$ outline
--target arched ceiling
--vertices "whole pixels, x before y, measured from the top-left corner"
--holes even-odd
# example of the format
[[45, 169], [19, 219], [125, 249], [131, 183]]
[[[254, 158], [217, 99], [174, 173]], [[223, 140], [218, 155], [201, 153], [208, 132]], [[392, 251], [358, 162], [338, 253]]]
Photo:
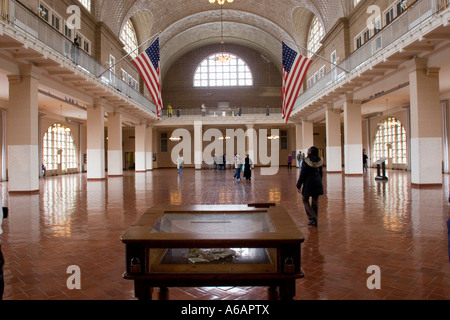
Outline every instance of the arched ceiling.
[[[217, 3], [210, 4], [208, 0], [186, 0], [182, 2], [175, 0], [158, 1], [154, 0], [93, 0], [93, 10], [98, 20], [104, 22], [118, 37], [127, 20], [131, 19], [135, 27], [139, 43], [143, 42], [160, 32], [161, 59], [162, 73], [170, 68], [171, 64], [187, 52], [200, 47], [216, 43], [219, 47], [221, 31], [221, 8]], [[339, 18], [347, 16], [350, 10], [351, 1], [345, 0], [260, 0], [256, 1], [244, 0], [236, 0], [230, 4], [226, 2], [223, 6], [224, 35], [225, 45], [229, 43], [240, 44], [253, 49], [265, 55], [274, 63], [281, 66], [281, 41], [285, 41], [302, 47], [306, 47], [309, 25], [314, 15], [318, 17], [322, 23], [326, 32], [332, 28]]]

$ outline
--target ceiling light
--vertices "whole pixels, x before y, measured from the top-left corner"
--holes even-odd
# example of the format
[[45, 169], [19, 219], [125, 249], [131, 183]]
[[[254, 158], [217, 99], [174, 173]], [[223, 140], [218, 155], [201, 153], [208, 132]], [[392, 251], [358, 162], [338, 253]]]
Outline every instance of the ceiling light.
[[[223, 5], [225, 2], [225, 0], [218, 0], [218, 3], [221, 7], [221, 33], [220, 52], [221, 52], [216, 58], [216, 62], [223, 63], [228, 62], [232, 60], [232, 58], [229, 54], [225, 54], [224, 51], [224, 45], [223, 26]], [[208, 0], [211, 4], [215, 3], [215, 0]], [[234, 1], [232, 0], [227, 0], [228, 3], [232, 3]]]
[[[219, 0], [217, 1], [218, 3], [219, 5], [223, 5], [225, 2], [225, 0]], [[210, 3], [213, 4], [216, 2], [216, 0], [209, 0]], [[228, 3], [231, 3], [235, 0], [227, 0]]]

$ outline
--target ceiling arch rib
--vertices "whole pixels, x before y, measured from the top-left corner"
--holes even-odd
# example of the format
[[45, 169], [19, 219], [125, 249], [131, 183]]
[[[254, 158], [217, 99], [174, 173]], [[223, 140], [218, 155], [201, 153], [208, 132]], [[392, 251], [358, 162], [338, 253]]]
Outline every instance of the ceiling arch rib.
[[[160, 1], [136, 0], [97, 0], [95, 3], [96, 12], [100, 12], [98, 15], [101, 21], [105, 22], [114, 33], [118, 35], [125, 22], [131, 17], [143, 10], [148, 10], [154, 14], [154, 25], [163, 30], [175, 22], [187, 16], [194, 15], [197, 13], [214, 10], [218, 7], [217, 4], [210, 5], [206, 0], [185, 0], [181, 7], [178, 0], [166, 0], [162, 6]], [[285, 30], [290, 30], [292, 26], [292, 11], [297, 7], [303, 7], [314, 13], [322, 23], [327, 31], [336, 23], [338, 19], [349, 13], [351, 5], [349, 0], [338, 0], [334, 1], [324, 0], [278, 0], [275, 6], [272, 0], [259, 0], [256, 7], [252, 1], [237, 0], [232, 4], [227, 4], [223, 7], [226, 9], [232, 8], [237, 11], [242, 11], [252, 13], [265, 19], [271, 20], [279, 24]]]
[[152, 37], [151, 31], [153, 23], [153, 16], [151, 12], [147, 10], [142, 10], [131, 17], [130, 19], [133, 24], [136, 34], [139, 46], [145, 42]]
[[[315, 16], [314, 13], [307, 9], [302, 7], [297, 7], [293, 12], [293, 22], [295, 33], [295, 38], [299, 47], [301, 47], [303, 52], [306, 48], [307, 50], [308, 35], [310, 27], [312, 21]], [[307, 54], [304, 51], [303, 54]]]
[[[166, 0], [162, 6], [161, 2], [144, 0], [97, 0], [96, 9], [100, 8], [102, 20], [118, 37], [123, 26], [129, 18], [134, 23], [140, 45], [158, 32], [162, 31], [160, 40], [162, 57], [169, 64], [182, 53], [187, 52], [186, 48], [195, 49], [202, 45], [207, 45], [220, 42], [220, 10], [218, 5], [211, 5], [205, 0], [186, 0], [181, 8], [177, 0]], [[324, 26], [325, 31], [330, 30], [334, 25], [345, 13], [349, 11], [348, 0], [327, 1], [323, 0], [278, 0], [275, 6], [272, 0], [260, 0], [257, 7], [250, 1], [237, 0], [232, 4], [223, 6], [226, 41], [242, 44], [246, 43], [251, 47], [260, 51], [274, 62], [279, 62], [281, 58], [281, 41], [297, 43], [302, 47], [306, 47], [310, 22], [313, 16], [317, 16]]]
[[[185, 54], [195, 49], [208, 45], [217, 44], [217, 49], [220, 50], [220, 24], [213, 23], [195, 26], [176, 35], [167, 41], [161, 48], [161, 56], [162, 76], [164, 77], [165, 71], [169, 70], [171, 65]], [[227, 44], [239, 44], [245, 46], [263, 54], [281, 69], [281, 53], [282, 49], [281, 45], [281, 41], [278, 37], [268, 34], [264, 30], [245, 24], [232, 23], [224, 22], [224, 30], [225, 52]], [[247, 35], [244, 39], [241, 35], [243, 31]], [[195, 41], [191, 40], [195, 35]], [[230, 26], [234, 26], [233, 30]]]

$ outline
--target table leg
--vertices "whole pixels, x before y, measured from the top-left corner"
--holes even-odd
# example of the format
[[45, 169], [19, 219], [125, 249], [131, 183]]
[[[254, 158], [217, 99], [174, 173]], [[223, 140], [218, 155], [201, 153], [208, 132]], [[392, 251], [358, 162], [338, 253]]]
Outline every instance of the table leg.
[[296, 289], [295, 285], [296, 285], [295, 279], [293, 280], [289, 280], [283, 281], [281, 285], [280, 286], [280, 299], [283, 300], [293, 300], [296, 294]]
[[169, 289], [166, 287], [160, 287], [159, 290], [159, 300], [169, 300]]
[[270, 288], [269, 286], [268, 293], [268, 299], [271, 300], [279, 300], [279, 296], [278, 291], [276, 286], [271, 286]]
[[138, 300], [152, 300], [153, 287], [150, 287], [149, 283], [147, 281], [143, 280], [135, 280], [135, 295]]

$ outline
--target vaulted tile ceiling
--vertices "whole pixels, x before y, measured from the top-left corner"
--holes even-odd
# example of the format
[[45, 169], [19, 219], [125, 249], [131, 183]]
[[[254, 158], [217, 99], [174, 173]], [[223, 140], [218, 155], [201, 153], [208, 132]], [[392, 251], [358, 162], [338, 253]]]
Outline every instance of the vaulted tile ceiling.
[[[117, 36], [129, 18], [135, 26], [139, 44], [144, 42], [160, 31], [161, 58], [162, 72], [168, 69], [172, 63], [186, 53], [196, 48], [209, 44], [220, 43], [221, 37], [221, 14], [220, 5], [216, 3], [210, 4], [208, 0], [167, 0], [163, 1], [151, 0], [93, 0], [94, 5], [93, 12], [97, 19], [104, 22]], [[269, 58], [272, 62], [281, 65], [281, 41], [297, 43], [299, 47], [306, 47], [309, 26], [314, 15], [318, 17], [326, 31], [330, 30], [339, 18], [347, 16], [350, 10], [351, 1], [347, 0], [235, 0], [231, 4], [226, 2], [223, 6], [224, 44], [231, 43], [244, 45], [257, 51]]]

